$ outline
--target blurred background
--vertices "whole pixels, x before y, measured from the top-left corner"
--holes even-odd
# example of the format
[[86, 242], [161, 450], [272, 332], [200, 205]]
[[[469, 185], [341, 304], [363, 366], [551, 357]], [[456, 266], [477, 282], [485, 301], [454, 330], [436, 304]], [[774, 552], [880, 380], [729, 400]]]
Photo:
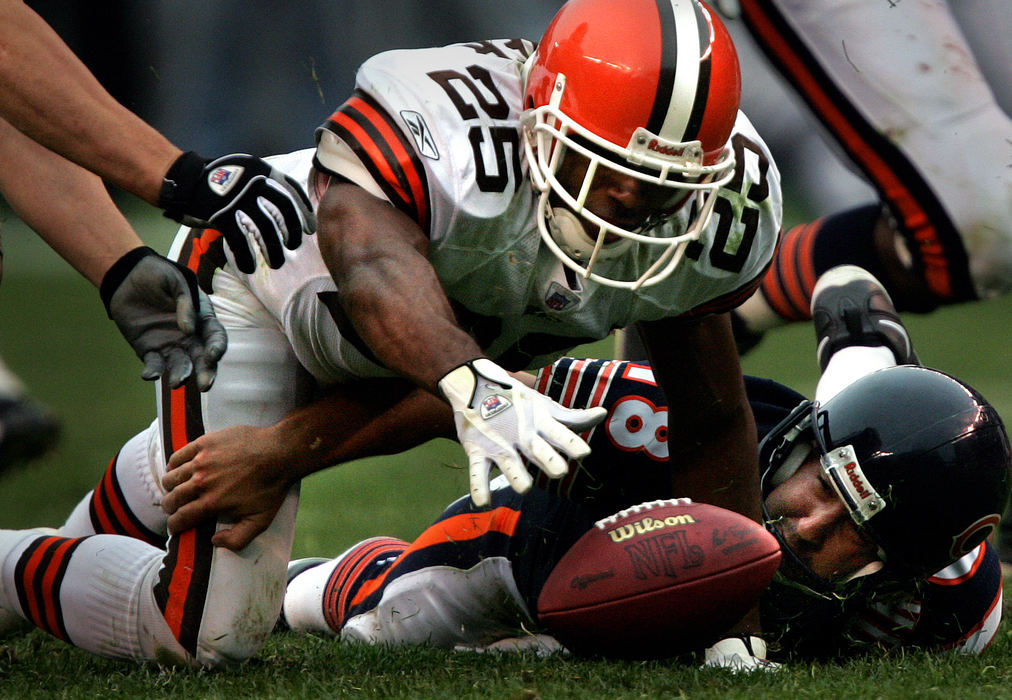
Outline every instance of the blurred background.
[[[378, 51], [479, 39], [522, 37], [536, 40], [561, 2], [553, 0], [212, 0], [92, 0], [28, 2], [50, 22], [116, 97], [180, 146], [210, 155], [244, 151], [263, 156], [312, 146], [314, 129], [350, 94], [357, 65]], [[155, 418], [153, 387], [139, 379], [141, 365], [106, 317], [97, 293], [4, 208], [0, 213], [5, 253], [5, 275], [0, 291], [0, 355], [24, 379], [31, 395], [58, 413], [65, 431], [55, 453], [0, 480], [0, 527], [57, 524], [82, 495], [93, 486], [121, 444]], [[409, 538], [432, 519], [444, 504], [467, 489], [458, 446], [439, 442], [395, 459], [367, 460], [313, 477], [305, 483], [295, 555], [334, 554], [361, 537], [380, 533]], [[743, 61], [743, 107], [772, 147], [786, 184], [788, 226], [874, 197], [866, 185], [838, 162], [790, 94], [778, 85], [737, 22], [728, 22]], [[980, 388], [1012, 422], [1012, 298], [947, 308], [927, 316], [905, 316], [924, 363], [951, 372]], [[744, 361], [746, 372], [775, 378], [809, 394], [817, 376], [812, 328], [799, 325], [771, 333]], [[959, 17], [981, 35], [1012, 27], [1012, 4], [1005, 0], [959, 0]], [[130, 196], [116, 197], [142, 237], [158, 250], [166, 250], [176, 225]], [[1012, 44], [990, 41], [992, 52], [981, 57], [985, 70], [1010, 71]], [[576, 352], [589, 356], [609, 356], [610, 340]]]
[[[537, 40], [562, 2], [558, 0], [166, 0], [29, 0], [28, 4], [48, 20], [115, 97], [185, 149], [212, 155], [241, 151], [263, 156], [312, 146], [314, 129], [344, 101], [352, 89], [356, 67], [371, 55], [388, 49], [434, 46], [461, 41], [519, 37]], [[796, 193], [797, 216], [806, 219], [874, 198], [870, 188], [835, 157], [820, 135], [820, 127], [803, 112], [794, 96], [780, 84], [738, 20], [726, 20], [740, 52], [743, 80], [742, 107], [771, 147], [784, 177], [786, 191]], [[1012, 111], [1012, 42], [1007, 41], [1007, 29], [1012, 26], [1012, 4], [1006, 0], [961, 0], [949, 3], [975, 49], [978, 60], [1006, 109]]]

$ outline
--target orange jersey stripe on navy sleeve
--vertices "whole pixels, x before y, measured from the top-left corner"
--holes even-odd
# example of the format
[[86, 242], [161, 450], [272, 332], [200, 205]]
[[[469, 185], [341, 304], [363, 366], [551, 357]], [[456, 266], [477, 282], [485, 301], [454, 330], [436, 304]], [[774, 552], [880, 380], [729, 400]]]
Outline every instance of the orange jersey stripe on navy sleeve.
[[325, 123], [324, 127], [334, 133], [351, 148], [392, 203], [416, 222], [428, 236], [430, 228], [430, 206], [427, 177], [421, 160], [413, 144], [396, 120], [371, 97], [362, 91], [357, 91]]
[[359, 604], [382, 587], [391, 571], [406, 558], [419, 551], [449, 542], [458, 543], [483, 537], [493, 533], [504, 535], [508, 537], [514, 535], [521, 512], [507, 507], [501, 507], [488, 511], [460, 514], [441, 520], [428, 528], [408, 548], [403, 551], [392, 565], [385, 568], [379, 576], [361, 583], [345, 610], [349, 609]]

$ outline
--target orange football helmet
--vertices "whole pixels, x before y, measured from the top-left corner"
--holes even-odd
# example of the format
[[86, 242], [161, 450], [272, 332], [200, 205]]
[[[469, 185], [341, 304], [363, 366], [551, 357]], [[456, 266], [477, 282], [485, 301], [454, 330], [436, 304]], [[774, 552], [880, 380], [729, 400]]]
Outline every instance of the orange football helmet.
[[[711, 215], [715, 191], [733, 177], [735, 164], [729, 138], [736, 119], [740, 96], [740, 75], [736, 51], [727, 30], [715, 13], [697, 0], [569, 0], [555, 16], [525, 67], [524, 145], [532, 179], [540, 195], [538, 224], [543, 240], [563, 263], [586, 278], [609, 286], [632, 288], [654, 284], [669, 276], [682, 257], [685, 243], [698, 237]], [[643, 223], [632, 230], [608, 221], [588, 209], [585, 201], [595, 175], [606, 167], [622, 178], [634, 177], [641, 185], [671, 188], [671, 196]], [[571, 151], [589, 161], [578, 191], [567, 189], [556, 175]], [[634, 280], [607, 277], [602, 263], [625, 254], [636, 255], [645, 262], [634, 270]], [[696, 192], [695, 217], [681, 233], [664, 222]], [[653, 253], [645, 258], [631, 250], [645, 246]]]

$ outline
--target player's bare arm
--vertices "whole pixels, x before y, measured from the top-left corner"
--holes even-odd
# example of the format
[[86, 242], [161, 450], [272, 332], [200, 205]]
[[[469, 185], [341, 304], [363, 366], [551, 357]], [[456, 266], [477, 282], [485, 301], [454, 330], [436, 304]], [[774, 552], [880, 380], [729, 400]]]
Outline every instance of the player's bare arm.
[[435, 395], [399, 381], [379, 380], [337, 386], [323, 398], [296, 410], [272, 426], [260, 428], [247, 425], [234, 426], [202, 436], [172, 454], [162, 484], [168, 492], [162, 502], [170, 533], [184, 532], [210, 516], [233, 525], [216, 533], [211, 543], [239, 551], [271, 523], [292, 484], [313, 473], [357, 458], [401, 452], [436, 437], [453, 437], [453, 424], [449, 407]]
[[236, 263], [245, 273], [254, 270], [252, 247], [258, 245], [273, 268], [283, 263], [282, 245], [297, 248], [303, 231], [312, 233], [316, 224], [307, 197], [295, 183], [277, 173], [263, 160], [244, 154], [232, 154], [211, 160], [177, 147], [151, 126], [115, 100], [41, 17], [19, 0], [0, 0], [0, 115], [33, 140], [142, 199], [165, 210], [168, 216], [189, 225], [213, 226], [222, 232], [236, 256]]
[[[162, 483], [167, 492], [161, 506], [168, 515], [169, 532], [180, 533], [213, 516], [236, 525], [217, 532], [212, 543], [238, 551], [266, 528], [275, 515], [291, 485], [303, 477], [355, 459], [404, 451], [436, 437], [454, 438], [453, 420], [448, 406], [434, 394], [385, 380], [335, 386], [327, 395], [296, 410], [275, 425], [260, 428], [243, 424], [203, 435], [175, 452], [170, 458]], [[513, 372], [512, 377], [533, 388], [535, 375]]]
[[5, 28], [0, 37], [0, 107], [4, 116], [17, 128], [53, 150], [63, 153], [90, 170], [106, 173], [107, 179], [153, 204], [157, 203], [163, 175], [182, 151], [142, 120], [114, 100], [46, 22], [20, 0], [0, 0], [0, 24]]
[[[667, 397], [669, 409], [668, 441], [675, 494], [738, 512], [758, 522], [762, 522], [758, 470], [756, 426], [745, 392], [742, 373], [731, 330], [729, 314], [725, 314], [694, 320], [673, 319], [638, 324], [657, 378]], [[746, 635], [760, 633], [759, 611], [756, 605], [732, 631]]]
[[452, 309], [433, 268], [425, 257], [428, 245], [424, 232], [402, 212], [354, 185], [334, 184], [323, 195], [318, 212], [321, 251], [338, 289], [343, 309], [364, 341], [384, 365], [423, 388], [435, 393], [440, 379], [453, 368], [482, 355], [482, 349], [456, 322]]
[[674, 319], [640, 324], [640, 329], [650, 356], [655, 375], [665, 392], [669, 405], [668, 442], [673, 468], [674, 494], [724, 507], [761, 522], [760, 495], [755, 424], [745, 394], [744, 383], [727, 313], [695, 320]]
[[225, 331], [215, 317], [206, 296], [197, 290], [194, 276], [146, 247], [114, 204], [100, 178], [32, 140], [0, 118], [0, 191], [21, 219], [103, 293], [110, 316], [145, 365], [142, 376], [148, 380], [166, 374], [172, 386], [179, 386], [193, 371], [202, 391], [213, 384], [217, 363], [226, 348]]
[[144, 244], [113, 203], [99, 178], [41, 146], [16, 129], [7, 121], [0, 119], [0, 156], [4, 165], [0, 170], [0, 191], [19, 217], [97, 288], [110, 266], [124, 254]]

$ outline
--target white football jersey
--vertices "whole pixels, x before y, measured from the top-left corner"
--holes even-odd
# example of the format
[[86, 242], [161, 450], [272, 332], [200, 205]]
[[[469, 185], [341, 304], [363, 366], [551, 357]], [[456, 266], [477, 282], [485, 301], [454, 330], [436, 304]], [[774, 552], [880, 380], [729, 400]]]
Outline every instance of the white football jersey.
[[[636, 291], [606, 287], [577, 277], [542, 244], [536, 221], [535, 195], [520, 144], [521, 64], [533, 45], [517, 40], [453, 45], [444, 48], [391, 51], [372, 58], [360, 68], [356, 93], [318, 129], [318, 147], [267, 159], [318, 197], [329, 175], [349, 179], [389, 201], [418, 222], [430, 239], [429, 257], [463, 327], [473, 335], [489, 356], [510, 370], [542, 366], [576, 345], [606, 337], [609, 332], [641, 320], [721, 312], [737, 305], [754, 290], [771, 259], [782, 223], [779, 175], [765, 146], [741, 112], [731, 139], [738, 163], [735, 177], [719, 193], [713, 215], [698, 241], [689, 244], [684, 262], [663, 282]], [[249, 275], [235, 269], [230, 250], [208, 232], [182, 230], [171, 254], [193, 266], [228, 329], [278, 324], [302, 367], [321, 383], [335, 383], [358, 377], [392, 376], [362, 343], [337, 301], [337, 290], [321, 255], [316, 236], [305, 236], [298, 250], [286, 250], [282, 267], [272, 270], [257, 250], [257, 269]], [[647, 252], [610, 261], [627, 280], [646, 265]], [[666, 225], [685, 229], [692, 200]]]
[[[520, 40], [495, 40], [428, 49], [390, 51], [371, 58], [358, 71], [356, 93], [318, 131], [317, 168], [326, 173], [340, 175], [378, 191], [415, 220], [430, 237], [429, 257], [449, 297], [462, 309], [461, 321], [493, 358], [510, 367], [536, 367], [576, 344], [605, 337], [611, 331], [637, 321], [728, 310], [748, 296], [770, 261], [780, 231], [782, 212], [779, 174], [768, 151], [746, 117], [740, 113], [731, 139], [737, 159], [737, 176], [720, 192], [715, 212], [698, 243], [691, 244], [684, 261], [669, 278], [656, 285], [634, 291], [603, 286], [583, 280], [567, 270], [541, 242], [536, 219], [536, 199], [523, 154], [520, 122], [523, 92], [520, 66], [534, 45]], [[634, 279], [653, 260], [649, 251], [634, 251], [609, 262], [605, 274]], [[694, 203], [690, 200], [668, 225], [683, 230]]]

